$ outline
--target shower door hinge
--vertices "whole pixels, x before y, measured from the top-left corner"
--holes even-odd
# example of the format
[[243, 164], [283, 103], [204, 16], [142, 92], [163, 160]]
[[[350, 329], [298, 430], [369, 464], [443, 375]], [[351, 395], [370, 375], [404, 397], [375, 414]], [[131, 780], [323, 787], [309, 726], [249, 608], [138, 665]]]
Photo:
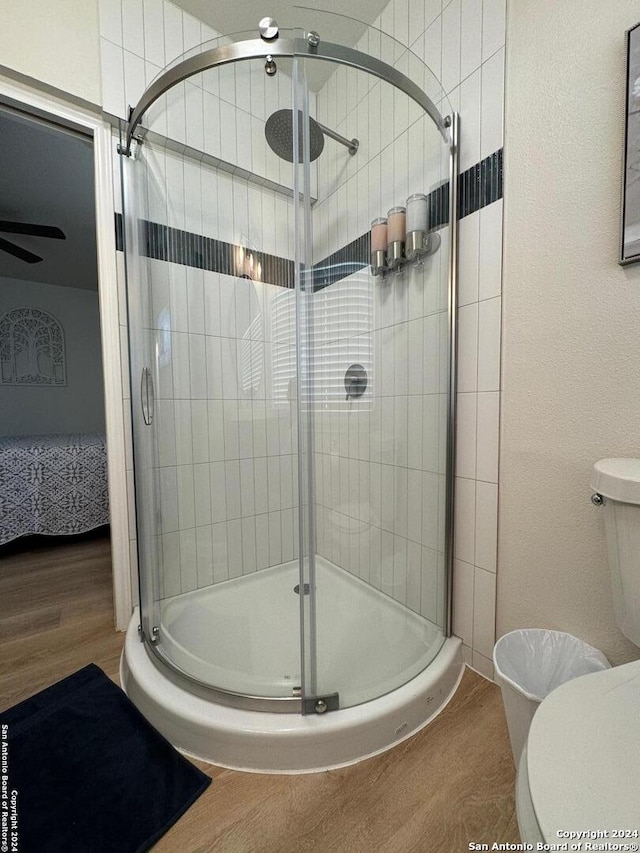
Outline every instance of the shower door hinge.
[[143, 642], [148, 639], [153, 644], [157, 644], [159, 641], [159, 629], [157, 626], [153, 626], [151, 630], [151, 635], [148, 637], [142, 625], [138, 624], [138, 635], [141, 641]]
[[144, 136], [140, 131], [132, 137], [129, 145], [123, 145], [119, 143], [116, 147], [117, 153], [122, 156], [130, 157], [132, 160], [136, 160], [136, 158], [138, 147], [142, 145], [144, 140]]
[[312, 695], [303, 697], [303, 714], [323, 714], [329, 711], [339, 710], [339, 693], [326, 694], [321, 696]]

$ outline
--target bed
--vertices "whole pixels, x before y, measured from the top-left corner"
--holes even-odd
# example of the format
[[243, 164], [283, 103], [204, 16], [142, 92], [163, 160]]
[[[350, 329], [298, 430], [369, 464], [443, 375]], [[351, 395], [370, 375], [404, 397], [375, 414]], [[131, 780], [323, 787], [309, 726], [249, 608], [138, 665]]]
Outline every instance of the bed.
[[82, 533], [109, 523], [106, 444], [104, 434], [98, 433], [0, 437], [0, 545], [22, 536], [35, 534], [62, 535]]

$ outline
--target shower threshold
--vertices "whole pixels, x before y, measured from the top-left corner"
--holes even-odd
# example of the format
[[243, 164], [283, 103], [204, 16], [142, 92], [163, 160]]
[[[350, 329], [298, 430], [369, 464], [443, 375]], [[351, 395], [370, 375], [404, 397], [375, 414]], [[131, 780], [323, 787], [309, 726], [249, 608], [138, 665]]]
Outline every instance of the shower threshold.
[[[321, 557], [316, 559], [318, 692], [339, 692], [341, 709], [321, 716], [248, 710], [222, 705], [154, 659], [138, 636], [139, 613], [134, 611], [122, 655], [120, 677], [125, 691], [147, 719], [181, 751], [221, 766], [257, 772], [295, 773], [314, 772], [348, 765], [388, 749], [421, 729], [444, 707], [454, 693], [463, 670], [460, 639], [443, 637], [442, 630], [396, 601]], [[200, 682], [230, 691], [275, 697], [292, 696], [300, 684], [299, 595], [293, 590], [300, 580], [296, 561], [163, 600], [160, 645], [176, 666]]]

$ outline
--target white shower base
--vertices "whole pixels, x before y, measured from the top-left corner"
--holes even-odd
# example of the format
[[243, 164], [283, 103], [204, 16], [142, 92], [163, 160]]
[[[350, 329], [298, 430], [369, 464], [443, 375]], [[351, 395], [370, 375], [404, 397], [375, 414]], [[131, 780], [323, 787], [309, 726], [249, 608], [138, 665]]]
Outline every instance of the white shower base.
[[[167, 658], [198, 681], [230, 692], [269, 697], [291, 697], [300, 683], [300, 600], [293, 588], [300, 582], [298, 561], [291, 562], [163, 601], [161, 607], [161, 644]], [[444, 639], [442, 629], [322, 557], [316, 557], [316, 598], [317, 694], [339, 692], [341, 707], [352, 706], [393, 690], [419, 673], [436, 655]]]
[[[226, 767], [261, 772], [312, 772], [350, 764], [391, 747], [421, 728], [440, 711], [454, 692], [463, 669], [460, 640], [443, 638], [441, 630], [395, 601], [320, 557], [316, 559], [318, 694], [339, 692], [341, 709], [322, 716], [249, 711], [219, 705], [200, 691], [192, 691], [152, 657], [138, 637], [139, 614], [135, 611], [128, 631], [121, 664], [121, 681], [127, 693], [144, 715], [175, 745], [190, 754]], [[163, 601], [161, 642], [164, 652], [178, 667], [200, 681], [228, 691], [268, 697], [290, 697], [300, 683], [299, 596], [292, 590], [299, 580], [297, 561]]]

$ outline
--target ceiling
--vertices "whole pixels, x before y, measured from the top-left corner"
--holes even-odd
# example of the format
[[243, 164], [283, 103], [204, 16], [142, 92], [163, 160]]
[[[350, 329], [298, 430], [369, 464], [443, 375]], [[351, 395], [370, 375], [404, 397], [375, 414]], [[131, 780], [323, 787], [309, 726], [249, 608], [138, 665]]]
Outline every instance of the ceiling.
[[28, 264], [0, 250], [0, 276], [91, 290], [97, 290], [97, 266], [94, 201], [93, 154], [91, 140], [76, 133], [6, 111], [2, 109], [0, 113], [0, 220], [56, 226], [63, 230], [67, 240], [60, 240], [0, 233], [2, 237], [42, 257], [43, 261], [36, 264]]
[[[231, 3], [213, 2], [209, 0], [173, 0], [177, 5], [222, 34], [231, 34], [243, 31], [257, 31], [259, 19], [268, 16], [275, 18], [281, 28], [296, 27], [318, 31], [323, 40], [354, 46], [368, 25], [372, 25], [389, 0], [351, 0], [346, 8], [343, 0], [323, 0], [321, 9], [308, 8], [303, 5], [297, 5], [291, 0], [267, 0], [262, 8], [253, 0], [235, 0]], [[306, 71], [311, 87], [318, 91], [336, 67], [324, 62], [317, 62]], [[302, 4], [310, 4], [313, 0], [301, 0]], [[348, 17], [343, 16], [348, 12]]]

